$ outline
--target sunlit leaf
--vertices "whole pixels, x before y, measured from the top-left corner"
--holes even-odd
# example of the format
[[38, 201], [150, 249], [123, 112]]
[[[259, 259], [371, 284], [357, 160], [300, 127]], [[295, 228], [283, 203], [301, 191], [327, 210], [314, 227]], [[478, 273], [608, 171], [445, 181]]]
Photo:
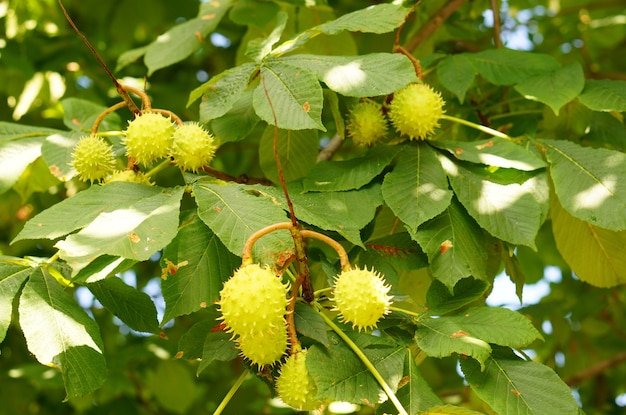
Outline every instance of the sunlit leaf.
[[27, 264], [25, 264], [21, 258], [5, 257], [0, 257], [0, 344], [4, 340], [9, 326], [11, 322], [13, 309], [13, 301], [15, 297], [21, 289], [24, 283], [33, 271], [33, 268]]
[[200, 119], [205, 121], [220, 117], [228, 112], [242, 95], [247, 85], [252, 72], [256, 69], [256, 65], [249, 63], [244, 63], [242, 65], [229, 69], [214, 77], [191, 92], [187, 105], [191, 104], [201, 97], [200, 110]]

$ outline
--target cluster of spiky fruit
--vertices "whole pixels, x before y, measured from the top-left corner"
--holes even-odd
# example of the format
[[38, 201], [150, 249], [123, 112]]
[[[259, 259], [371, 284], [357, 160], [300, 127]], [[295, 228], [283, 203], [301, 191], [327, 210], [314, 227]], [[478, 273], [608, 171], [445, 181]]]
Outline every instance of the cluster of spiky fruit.
[[371, 145], [379, 141], [386, 136], [387, 130], [387, 116], [390, 120], [396, 131], [412, 140], [423, 140], [432, 135], [439, 125], [439, 121], [444, 114], [443, 108], [445, 103], [440, 94], [427, 85], [419, 83], [413, 83], [395, 92], [392, 100], [387, 109], [387, 115], [384, 114], [380, 105], [370, 100], [362, 101], [353, 106], [348, 116], [346, 127], [348, 135], [359, 145]]
[[169, 117], [157, 112], [144, 112], [131, 121], [126, 129], [124, 142], [128, 155], [133, 157], [138, 163], [147, 164], [160, 158], [171, 157], [181, 169], [195, 172], [200, 168], [210, 163], [214, 156], [216, 149], [213, 136], [197, 123], [193, 123], [176, 126]]
[[219, 305], [223, 320], [228, 332], [232, 332], [242, 354], [254, 364], [261, 366], [271, 364], [279, 360], [283, 355], [287, 347], [286, 314], [288, 286], [267, 267], [262, 267], [258, 264], [251, 264], [240, 267], [229, 280], [225, 282], [220, 294]]
[[335, 279], [333, 291], [335, 310], [339, 312], [342, 320], [351, 324], [359, 330], [376, 327], [378, 321], [389, 313], [392, 297], [388, 294], [391, 287], [386, 284], [382, 275], [372, 270], [354, 268], [340, 273]]

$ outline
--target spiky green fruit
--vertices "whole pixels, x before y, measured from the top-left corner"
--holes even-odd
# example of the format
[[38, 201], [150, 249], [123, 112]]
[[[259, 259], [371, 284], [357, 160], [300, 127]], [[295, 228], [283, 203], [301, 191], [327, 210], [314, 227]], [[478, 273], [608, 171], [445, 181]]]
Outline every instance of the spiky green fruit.
[[220, 294], [219, 304], [223, 319], [227, 329], [236, 335], [245, 336], [261, 335], [284, 326], [284, 317], [286, 313], [288, 286], [267, 267], [262, 267], [258, 264], [250, 264], [239, 268], [229, 280], [225, 282]]
[[274, 363], [280, 359], [284, 354], [288, 346], [287, 337], [286, 323], [283, 317], [281, 326], [270, 329], [262, 333], [258, 333], [253, 335], [240, 335], [236, 340], [239, 348], [243, 356], [251, 361], [251, 363], [260, 366], [269, 365]]
[[113, 174], [106, 179], [106, 183], [117, 181], [136, 183], [152, 186], [155, 184], [149, 180], [151, 179], [140, 171], [126, 170], [118, 170], [113, 172]]
[[209, 164], [215, 155], [216, 147], [213, 136], [197, 123], [191, 123], [182, 125], [177, 127], [173, 135], [173, 141], [170, 152], [175, 164], [184, 170], [196, 172], [200, 168]]
[[396, 130], [402, 134], [406, 135], [413, 139], [423, 140], [434, 132], [435, 128], [439, 127], [439, 121], [444, 113], [443, 107], [445, 103], [440, 94], [434, 91], [430, 86], [423, 84], [411, 84], [406, 87], [394, 93], [394, 98], [390, 105], [388, 114]]
[[134, 157], [138, 163], [147, 164], [157, 159], [162, 158], [167, 156], [170, 148], [175, 127], [170, 118], [155, 112], [146, 112], [139, 115], [133, 120], [129, 124], [125, 132], [125, 138], [124, 143], [126, 147], [128, 155]]
[[306, 364], [307, 348], [296, 353], [292, 354], [280, 368], [279, 376], [276, 382], [276, 389], [279, 397], [287, 404], [299, 410], [316, 410], [321, 406], [322, 401], [316, 400], [317, 390], [314, 380], [309, 373]]
[[384, 279], [379, 273], [365, 269], [352, 269], [343, 272], [335, 278], [333, 293], [335, 305], [335, 310], [339, 311], [342, 320], [349, 323], [360, 330], [375, 327], [379, 320], [389, 313], [392, 297], [388, 295], [391, 287], [385, 283]]
[[347, 128], [348, 134], [358, 145], [371, 145], [384, 137], [387, 131], [387, 121], [379, 105], [371, 101], [362, 101], [353, 106], [348, 117]]
[[84, 181], [98, 181], [104, 178], [113, 172], [115, 168], [115, 159], [112, 146], [106, 142], [103, 138], [93, 134], [81, 138], [74, 148], [73, 156], [72, 165], [76, 170], [80, 179]]

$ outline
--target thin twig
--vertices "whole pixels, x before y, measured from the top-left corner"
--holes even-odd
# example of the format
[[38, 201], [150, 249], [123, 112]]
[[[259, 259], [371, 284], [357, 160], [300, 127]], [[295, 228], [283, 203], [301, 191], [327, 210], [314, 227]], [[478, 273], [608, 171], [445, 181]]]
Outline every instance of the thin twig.
[[606, 370], [619, 365], [626, 362], [626, 352], [623, 352], [616, 355], [609, 359], [603, 361], [572, 376], [565, 380], [565, 383], [571, 387], [575, 387], [587, 379], [592, 378], [600, 374]]
[[407, 41], [404, 47], [407, 51], [412, 52], [431, 34], [446, 21], [449, 16], [465, 2], [465, 0], [451, 0], [436, 12], [429, 21], [425, 23], [413, 37]]
[[250, 185], [259, 184], [266, 186], [271, 186], [274, 184], [269, 180], [264, 178], [260, 178], [250, 177], [246, 175], [237, 176], [233, 176], [213, 168], [209, 166], [203, 166], [201, 170], [211, 176], [220, 180], [242, 184]]
[[497, 49], [503, 47], [501, 36], [501, 25], [500, 10], [498, 0], [491, 0], [491, 5], [493, 16], [493, 29], [494, 43]]
[[336, 152], [340, 149], [342, 145], [344, 140], [339, 134], [335, 134], [329, 142], [318, 154], [316, 162], [325, 161], [330, 160]]

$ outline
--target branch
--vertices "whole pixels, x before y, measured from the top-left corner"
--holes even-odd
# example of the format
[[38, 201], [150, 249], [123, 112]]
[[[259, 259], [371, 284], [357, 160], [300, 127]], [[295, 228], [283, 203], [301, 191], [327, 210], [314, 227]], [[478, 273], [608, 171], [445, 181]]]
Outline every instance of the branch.
[[592, 378], [600, 374], [606, 370], [619, 365], [626, 362], [626, 352], [623, 352], [616, 355], [611, 358], [601, 362], [576, 374], [572, 376], [565, 380], [565, 383], [571, 387], [575, 387], [587, 379]]
[[340, 148], [342, 145], [344, 140], [339, 134], [335, 134], [328, 144], [319, 152], [316, 162], [325, 161], [330, 160], [333, 156]]
[[408, 40], [404, 47], [407, 51], [412, 52], [429, 36], [457, 9], [466, 1], [464, 0], [451, 0], [435, 13], [428, 22], [427, 21], [412, 38]]
[[501, 36], [501, 28], [500, 9], [498, 4], [498, 0], [491, 0], [491, 6], [493, 15], [494, 43], [497, 49], [503, 47]]

